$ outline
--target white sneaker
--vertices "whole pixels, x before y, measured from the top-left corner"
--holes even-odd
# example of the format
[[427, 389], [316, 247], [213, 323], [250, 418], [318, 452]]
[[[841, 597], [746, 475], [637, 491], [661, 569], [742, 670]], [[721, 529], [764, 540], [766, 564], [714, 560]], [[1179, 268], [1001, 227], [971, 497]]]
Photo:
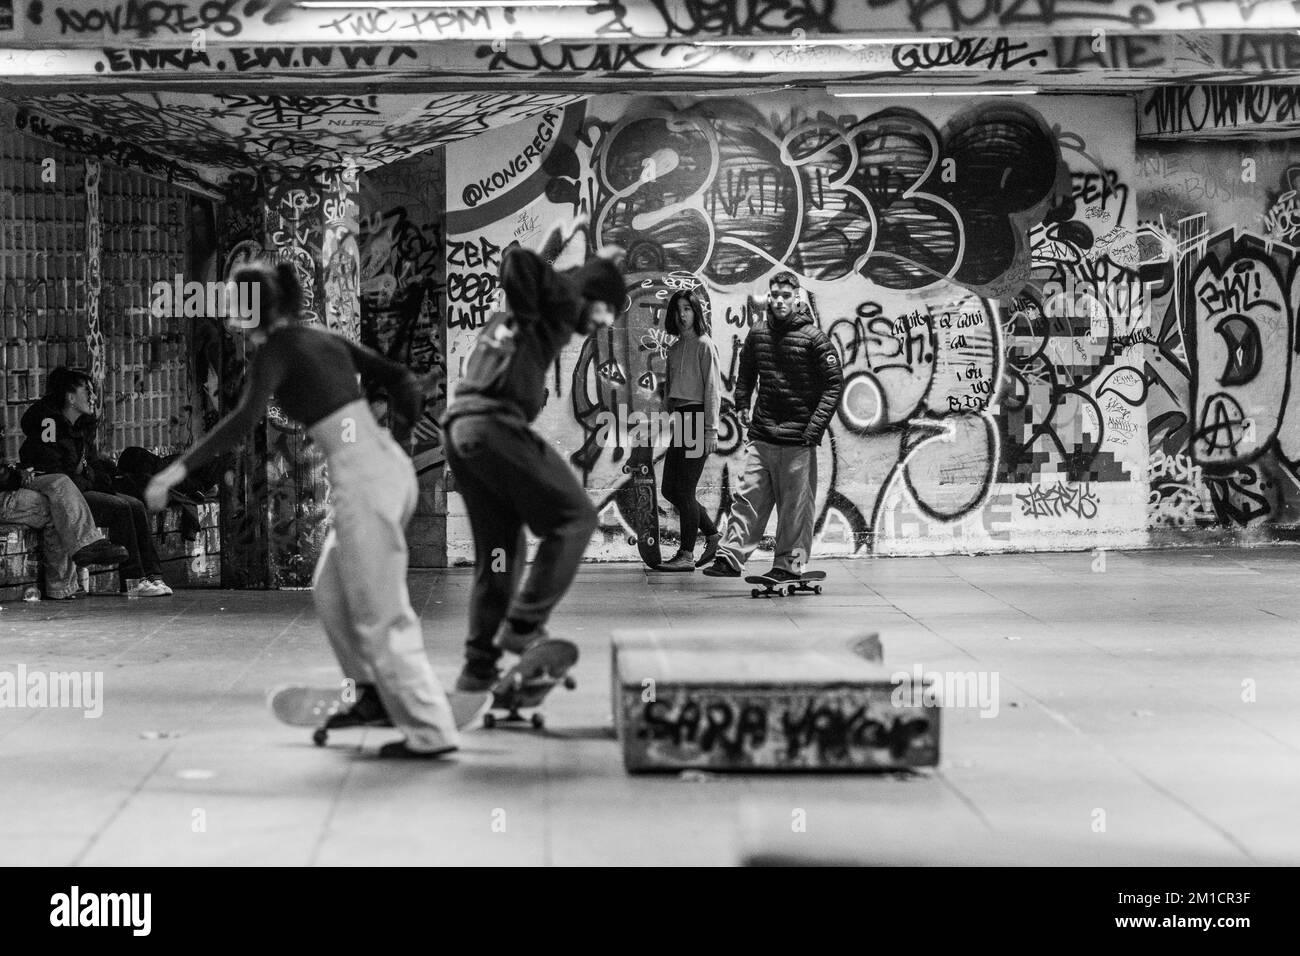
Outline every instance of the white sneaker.
[[164, 596], [171, 596], [175, 592], [168, 586], [163, 579], [159, 578], [158, 580], [150, 579], [152, 584], [156, 587], [161, 589]]
[[138, 597], [168, 596], [172, 593], [170, 589], [165, 586], [153, 581], [143, 580], [138, 586], [136, 593]]

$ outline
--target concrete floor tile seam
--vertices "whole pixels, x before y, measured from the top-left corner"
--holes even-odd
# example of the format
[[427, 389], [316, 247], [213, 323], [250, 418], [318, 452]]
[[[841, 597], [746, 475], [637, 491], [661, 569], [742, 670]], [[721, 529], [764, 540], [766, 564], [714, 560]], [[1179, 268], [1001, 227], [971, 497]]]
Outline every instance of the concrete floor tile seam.
[[1208, 705], [1217, 712], [1224, 714], [1276, 743], [1300, 757], [1300, 746], [1277, 736], [1270, 728], [1262, 727], [1244, 718], [1240, 713], [1224, 710], [1212, 703]]
[[[904, 614], [907, 619], [954, 651], [969, 658], [974, 662], [978, 662], [978, 658], [974, 657], [969, 650], [958, 645], [943, 634], [936, 630], [923, 620], [916, 618], [901, 608], [897, 609]], [[887, 635], [882, 630], [880, 637], [886, 660], [889, 660], [890, 648]]]
[[1088, 734], [1063, 715], [1035, 698], [1035, 702], [1050, 717], [1090, 744], [1092, 748], [1122, 766], [1154, 791], [1160, 794], [1174, 804], [1195, 817], [1212, 830], [1248, 859], [1255, 863], [1253, 855], [1236, 837], [1182, 798], [1174, 794], [1093, 735]]
[[996, 828], [986, 814], [982, 811], [973, 798], [963, 792], [956, 782], [949, 777], [942, 763], [933, 769], [932, 777], [940, 782], [961, 804], [965, 806], [987, 831], [996, 833]]
[[837, 567], [846, 571], [851, 579], [863, 586], [871, 595], [880, 600], [886, 600], [875, 587], [872, 582], [857, 573], [852, 565], [865, 562], [848, 562], [842, 561], [838, 563]]
[[98, 826], [82, 848], [74, 857], [69, 866], [80, 866], [90, 854], [100, 839], [104, 835], [117, 819], [121, 817], [134, 799], [142, 792], [148, 781], [156, 775], [175, 749], [174, 745], [159, 755], [152, 767], [142, 774], [135, 784], [122, 798], [100, 826]]
[[[344, 771], [340, 774], [319, 829], [313, 840], [308, 856], [307, 867], [318, 867], [322, 853], [331, 833], [331, 828], [355, 768], [356, 761], [345, 761]], [[369, 732], [362, 730], [362, 746], [366, 738], [370, 736]]]

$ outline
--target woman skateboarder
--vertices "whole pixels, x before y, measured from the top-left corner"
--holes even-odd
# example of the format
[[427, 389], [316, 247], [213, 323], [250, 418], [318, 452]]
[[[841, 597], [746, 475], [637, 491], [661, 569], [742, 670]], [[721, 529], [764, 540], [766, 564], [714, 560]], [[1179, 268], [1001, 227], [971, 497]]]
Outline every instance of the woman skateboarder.
[[234, 281], [260, 283], [260, 323], [250, 334], [259, 347], [248, 370], [248, 383], [238, 407], [187, 453], [154, 477], [145, 494], [154, 511], [165, 506], [169, 490], [202, 464], [237, 444], [259, 419], [273, 395], [289, 418], [303, 423], [328, 462], [333, 520], [315, 571], [313, 599], [345, 677], [355, 682], [358, 697], [351, 709], [332, 718], [326, 726], [395, 726], [406, 738], [381, 747], [382, 757], [435, 757], [458, 749], [460, 740], [449, 702], [425, 653], [419, 621], [410, 604], [406, 584], [408, 558], [404, 530], [417, 502], [417, 483], [412, 463], [393, 436], [378, 426], [356, 377], [387, 387], [396, 415], [394, 434], [403, 442], [420, 414], [421, 396], [415, 377], [403, 367], [322, 328], [297, 323], [303, 295], [291, 265], [256, 264], [237, 271]]
[[[678, 510], [680, 521], [680, 543], [678, 553], [655, 570], [687, 573], [711, 563], [716, 555], [721, 536], [706, 508], [697, 501], [696, 490], [708, 457], [716, 451], [721, 387], [719, 361], [700, 305], [693, 293], [681, 289], [670, 298], [665, 319], [665, 332], [679, 337], [668, 350], [665, 404], [680, 426], [665, 457], [662, 490], [664, 497]], [[694, 558], [694, 548], [699, 531], [707, 537], [704, 552], [698, 562]]]

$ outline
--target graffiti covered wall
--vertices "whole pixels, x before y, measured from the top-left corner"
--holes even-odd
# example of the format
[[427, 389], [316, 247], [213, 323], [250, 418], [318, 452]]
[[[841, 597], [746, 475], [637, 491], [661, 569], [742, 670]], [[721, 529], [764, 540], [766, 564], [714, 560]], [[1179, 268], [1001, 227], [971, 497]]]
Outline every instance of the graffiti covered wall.
[[363, 174], [359, 196], [361, 215], [361, 342], [411, 369], [424, 383], [425, 412], [414, 430], [414, 460], [420, 484], [420, 502], [408, 531], [412, 567], [445, 566], [445, 461], [437, 419], [446, 404], [445, 326], [442, 320], [445, 285], [445, 256], [443, 244], [444, 151], [433, 150]]
[[[627, 445], [599, 426], [628, 412], [660, 409], [666, 345], [662, 313], [672, 289], [695, 286], [708, 305], [727, 397], [734, 386], [740, 348], [756, 319], [747, 302], [777, 270], [800, 274], [812, 313], [841, 353], [846, 379], [844, 399], [819, 456], [817, 552], [889, 554], [1129, 546], [1145, 541], [1146, 417], [1140, 400], [1142, 316], [1138, 292], [1132, 101], [1126, 98], [1035, 97], [1030, 105], [1016, 100], [859, 102], [789, 93], [738, 99], [600, 97], [447, 148], [447, 363], [452, 384], [492, 306], [501, 251], [514, 240], [529, 245], [557, 218], [589, 211], [596, 245], [613, 242], [627, 249], [632, 306], [614, 328], [572, 343], [560, 359], [537, 429], [569, 458], [602, 512], [601, 538], [588, 553], [595, 558], [636, 557], [628, 543]], [[701, 479], [701, 501], [720, 513], [726, 511], [744, 454], [734, 409], [725, 401], [719, 447]], [[462, 505], [449, 502], [448, 550], [451, 561], [473, 556]], [[665, 505], [664, 529], [671, 542], [677, 522]]]
[[1300, 151], [1293, 142], [1252, 140], [1239, 135], [1236, 142], [1139, 142], [1137, 186], [1143, 221], [1139, 228], [1143, 278], [1147, 287], [1152, 317], [1145, 372], [1149, 436], [1149, 516], [1154, 542], [1187, 540], [1264, 541], [1292, 537], [1300, 519], [1300, 404], [1297, 398], [1295, 332], [1300, 276]]

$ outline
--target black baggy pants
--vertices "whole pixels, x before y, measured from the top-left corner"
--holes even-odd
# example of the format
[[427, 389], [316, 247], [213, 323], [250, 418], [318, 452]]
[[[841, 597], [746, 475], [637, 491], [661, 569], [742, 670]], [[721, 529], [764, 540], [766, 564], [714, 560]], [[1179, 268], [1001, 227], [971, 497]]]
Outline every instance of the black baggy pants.
[[[491, 643], [505, 618], [542, 625], [570, 587], [597, 522], [597, 512], [569, 466], [558, 453], [521, 420], [481, 413], [458, 416], [448, 421], [445, 433], [447, 459], [468, 511], [475, 545], [475, 575], [470, 607], [466, 659], [470, 669], [489, 670], [503, 653]], [[516, 594], [526, 558], [525, 527], [541, 539], [531, 570]]]
[[149, 516], [143, 502], [127, 495], [86, 490], [84, 496], [97, 524], [107, 528], [110, 541], [127, 549], [129, 559], [119, 567], [121, 585], [124, 589], [126, 579], [161, 576], [162, 570], [152, 535]]

